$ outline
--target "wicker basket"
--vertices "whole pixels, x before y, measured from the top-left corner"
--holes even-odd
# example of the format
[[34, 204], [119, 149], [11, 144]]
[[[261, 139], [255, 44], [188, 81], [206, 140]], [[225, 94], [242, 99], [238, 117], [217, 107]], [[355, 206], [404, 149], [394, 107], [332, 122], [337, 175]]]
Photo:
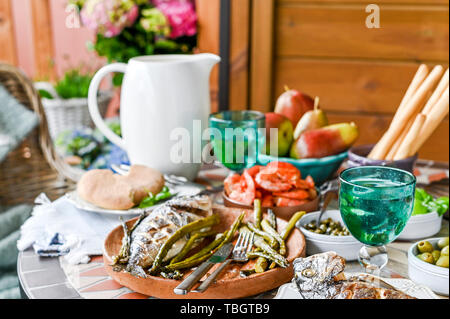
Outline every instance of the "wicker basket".
[[[89, 127], [94, 128], [95, 126], [92, 120], [89, 112], [87, 98], [80, 98], [64, 99], [60, 98], [50, 83], [46, 82], [39, 82], [35, 83], [36, 90], [44, 90], [50, 93], [53, 97], [53, 99], [42, 98], [42, 102], [47, 119], [50, 135], [53, 140], [63, 131], [77, 129], [84, 127]], [[112, 98], [113, 94], [108, 91], [101, 91], [98, 98], [98, 102], [100, 113], [104, 117], [107, 111], [108, 106]]]
[[[76, 182], [81, 178], [82, 172], [78, 169], [76, 169], [67, 164], [62, 157], [57, 154], [49, 134], [47, 119], [43, 110], [41, 100], [32, 83], [20, 70], [10, 65], [0, 63], [0, 84], [4, 86], [9, 93], [13, 96], [21, 103], [33, 111], [38, 115], [40, 121], [39, 128], [39, 134], [36, 139], [38, 143], [39, 152], [34, 152], [33, 136], [29, 136], [26, 140], [30, 140], [31, 151], [34, 155], [33, 160], [38, 161], [42, 155], [52, 168], [58, 172], [60, 176], [64, 177], [69, 180]], [[30, 167], [26, 161], [17, 161], [13, 163], [15, 169], [6, 169], [6, 171], [0, 170], [1, 181], [15, 180], [7, 174], [21, 172], [29, 173]], [[18, 179], [30, 178], [29, 174], [24, 177]], [[9, 167], [4, 162], [1, 167]], [[6, 187], [3, 183], [2, 187]]]

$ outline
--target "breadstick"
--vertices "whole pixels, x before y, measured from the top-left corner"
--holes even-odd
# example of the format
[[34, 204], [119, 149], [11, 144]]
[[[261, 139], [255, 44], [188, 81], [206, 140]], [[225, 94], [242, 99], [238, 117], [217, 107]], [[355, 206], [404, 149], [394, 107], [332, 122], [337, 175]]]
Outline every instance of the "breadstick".
[[413, 120], [410, 120], [405, 128], [402, 132], [399, 138], [397, 139], [387, 155], [386, 156], [385, 160], [391, 161], [394, 160], [394, 157], [400, 147], [405, 139], [412, 126], [414, 122]]
[[437, 103], [439, 99], [442, 95], [449, 84], [449, 69], [448, 67], [437, 87], [433, 93], [424, 107], [422, 113], [427, 114], [430, 112], [432, 107]]
[[414, 144], [411, 150], [410, 154], [414, 154], [418, 152], [418, 151], [432, 134], [449, 112], [449, 88], [448, 85], [444, 92], [436, 104], [432, 107], [422, 128], [417, 139]]
[[[448, 67], [437, 87], [431, 96], [428, 100], [421, 113], [428, 114], [433, 106], [435, 105], [443, 93], [445, 89], [449, 84], [449, 70]], [[393, 160], [395, 155], [397, 152], [400, 146], [404, 140], [407, 134], [411, 128], [414, 122], [411, 118], [408, 124], [392, 147], [386, 157], [386, 160]]]
[[420, 86], [422, 84], [429, 74], [429, 69], [427, 65], [423, 64], [421, 64], [418, 69], [415, 76], [412, 81], [402, 100], [394, 117], [393, 121], [395, 121], [399, 116], [402, 112], [404, 108], [418, 89]]
[[[429, 73], [429, 69], [427, 65], [421, 64], [418, 69], [405, 94], [397, 110], [391, 123], [392, 124], [396, 119], [402, 111], [404, 107], [418, 88], [423, 82]], [[381, 146], [381, 144], [377, 143], [374, 148], [368, 156], [369, 158], [373, 158], [373, 155], [378, 153]]]
[[424, 114], [420, 113], [416, 118], [411, 127], [405, 138], [394, 157], [394, 160], [400, 160], [408, 157], [411, 151], [412, 146], [420, 133], [420, 131], [426, 119], [426, 117]]
[[380, 145], [375, 152], [371, 155], [373, 159], [383, 160], [403, 130], [414, 113], [421, 109], [429, 92], [434, 88], [441, 77], [443, 72], [443, 67], [439, 65], [434, 67], [432, 71], [407, 103], [399, 114], [397, 119], [392, 122], [388, 130], [379, 143]]

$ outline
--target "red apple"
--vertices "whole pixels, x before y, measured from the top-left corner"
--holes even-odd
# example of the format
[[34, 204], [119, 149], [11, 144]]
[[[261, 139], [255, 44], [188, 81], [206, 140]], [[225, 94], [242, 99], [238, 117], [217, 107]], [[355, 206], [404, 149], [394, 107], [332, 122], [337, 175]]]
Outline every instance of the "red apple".
[[[274, 113], [266, 113], [266, 154], [276, 155], [282, 157], [288, 154], [291, 145], [293, 141], [293, 126], [290, 120], [286, 117], [280, 114]], [[274, 148], [277, 142], [277, 154], [271, 154], [271, 144]], [[277, 129], [277, 131], [273, 131], [270, 129]]]
[[295, 128], [302, 117], [305, 113], [314, 109], [314, 101], [311, 97], [296, 90], [290, 90], [286, 88], [286, 91], [278, 98], [274, 112], [286, 116], [292, 123]]

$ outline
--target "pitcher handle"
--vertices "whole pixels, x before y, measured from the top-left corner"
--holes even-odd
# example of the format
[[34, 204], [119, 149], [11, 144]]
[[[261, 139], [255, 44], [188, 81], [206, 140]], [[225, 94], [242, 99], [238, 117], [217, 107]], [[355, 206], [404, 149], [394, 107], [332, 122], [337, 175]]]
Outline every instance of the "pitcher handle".
[[97, 127], [110, 141], [126, 151], [126, 148], [124, 140], [113, 132], [106, 124], [103, 119], [99, 111], [97, 100], [97, 95], [99, 88], [99, 86], [103, 78], [110, 73], [114, 72], [118, 72], [125, 73], [127, 68], [127, 64], [123, 63], [114, 63], [109, 65], [105, 66], [98, 71], [93, 78], [90, 84], [88, 98], [89, 111], [93, 121]]

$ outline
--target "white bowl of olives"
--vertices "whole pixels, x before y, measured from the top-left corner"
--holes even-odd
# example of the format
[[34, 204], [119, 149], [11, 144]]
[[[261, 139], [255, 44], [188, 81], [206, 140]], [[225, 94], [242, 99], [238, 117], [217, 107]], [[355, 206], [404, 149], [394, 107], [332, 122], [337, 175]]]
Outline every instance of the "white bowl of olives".
[[439, 294], [449, 296], [449, 237], [443, 237], [441, 238], [432, 238], [420, 241], [411, 246], [408, 252], [408, 273], [411, 280], [417, 283], [427, 286], [435, 292]]
[[323, 215], [319, 225], [315, 224], [320, 212], [309, 213], [302, 217], [297, 224], [297, 228], [301, 230], [305, 237], [306, 241], [306, 253], [308, 256], [329, 251], [334, 251], [348, 261], [358, 260], [359, 251], [362, 245], [359, 241], [354, 238], [346, 228], [339, 211], [337, 210], [328, 210]]

